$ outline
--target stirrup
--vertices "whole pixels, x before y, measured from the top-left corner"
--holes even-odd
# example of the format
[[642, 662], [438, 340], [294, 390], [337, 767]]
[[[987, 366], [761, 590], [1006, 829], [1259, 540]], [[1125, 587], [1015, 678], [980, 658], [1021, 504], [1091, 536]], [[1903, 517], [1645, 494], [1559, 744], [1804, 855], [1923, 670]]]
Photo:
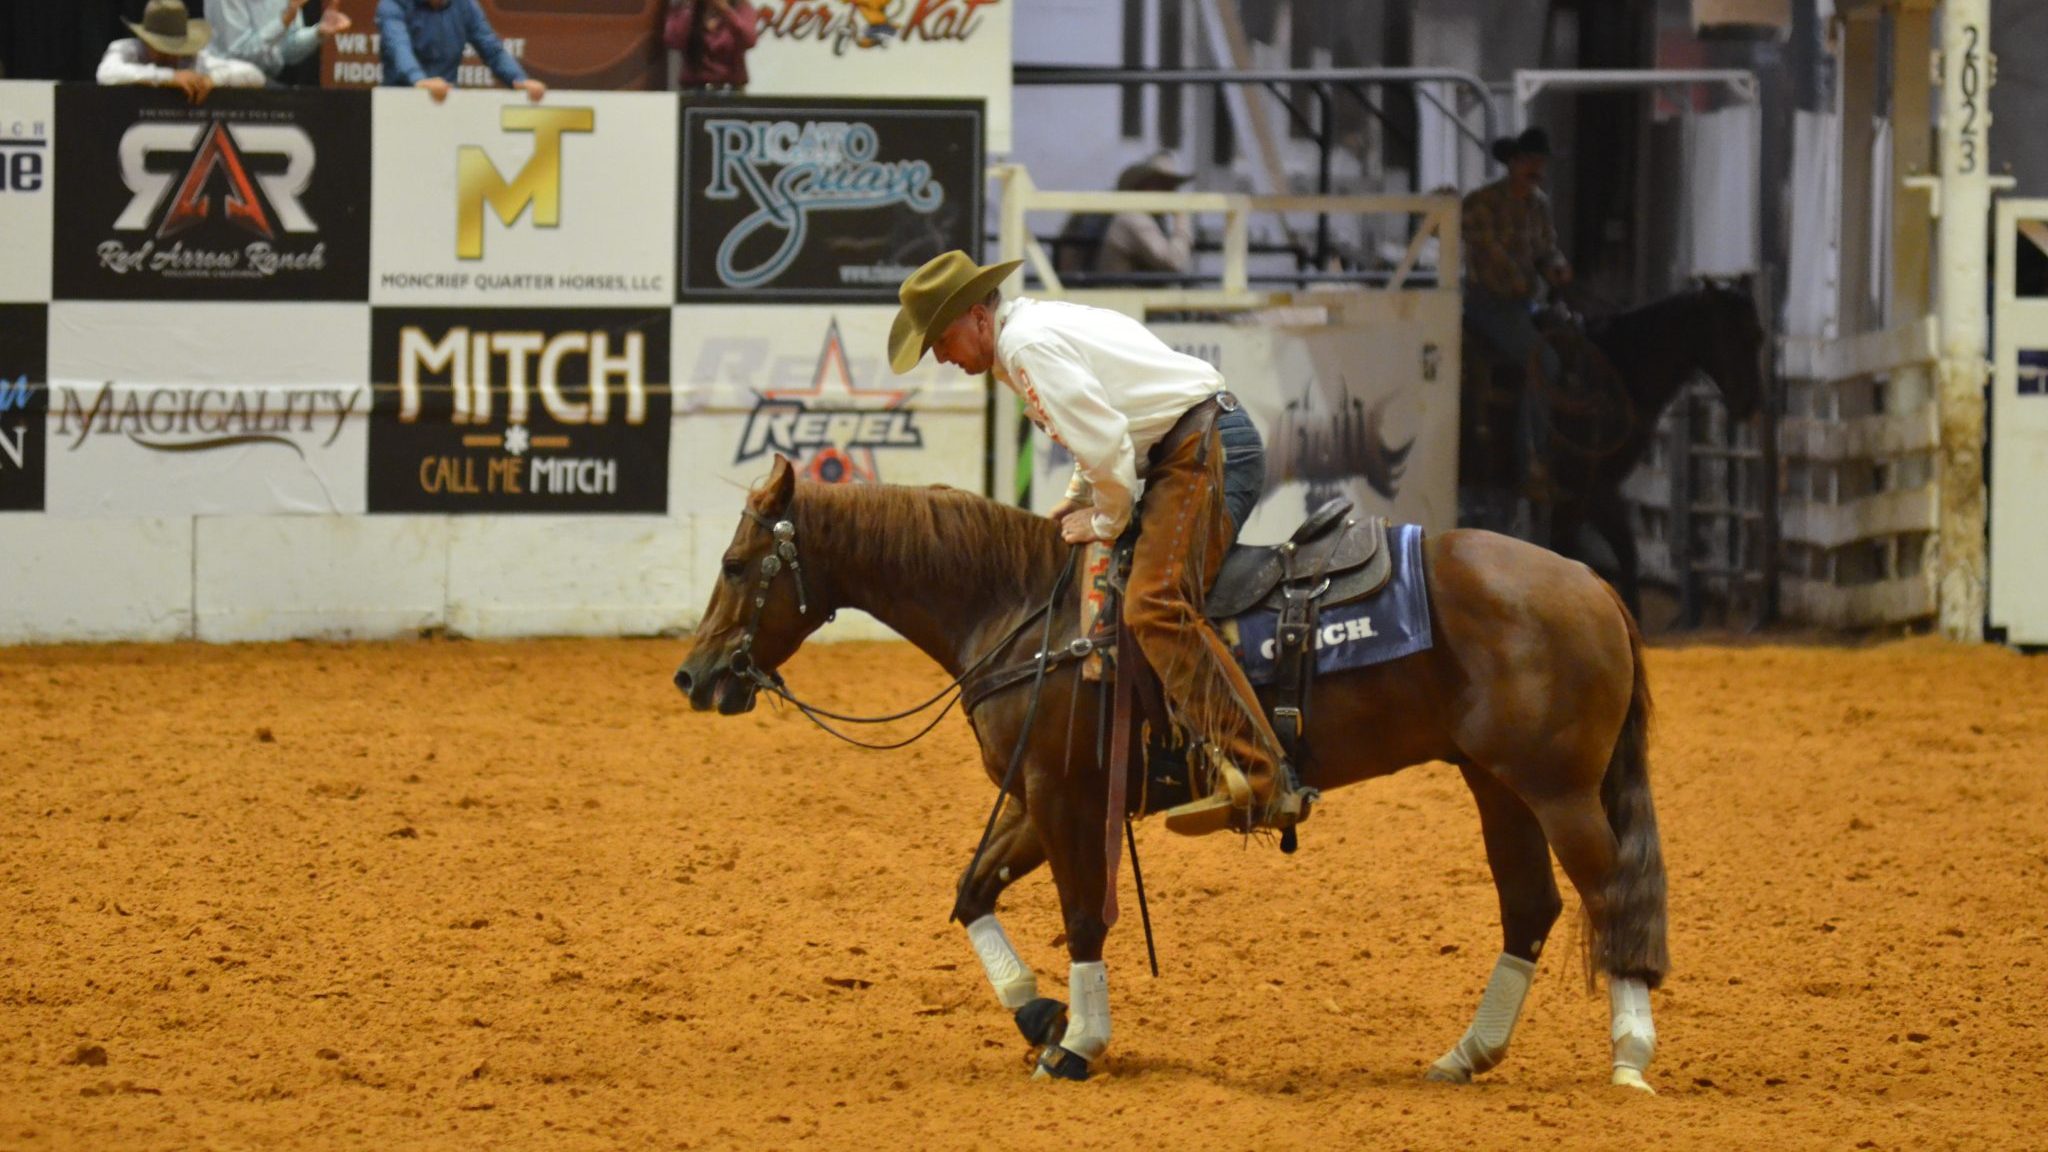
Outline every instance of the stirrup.
[[1257, 799], [1243, 773], [1226, 759], [1216, 756], [1220, 786], [1207, 795], [1164, 812], [1167, 829], [1180, 835], [1200, 836], [1226, 830], [1245, 832], [1264, 829], [1287, 832], [1306, 819], [1321, 795], [1317, 790], [1301, 786], [1291, 766], [1283, 761], [1276, 775], [1273, 793], [1261, 812], [1255, 811]]

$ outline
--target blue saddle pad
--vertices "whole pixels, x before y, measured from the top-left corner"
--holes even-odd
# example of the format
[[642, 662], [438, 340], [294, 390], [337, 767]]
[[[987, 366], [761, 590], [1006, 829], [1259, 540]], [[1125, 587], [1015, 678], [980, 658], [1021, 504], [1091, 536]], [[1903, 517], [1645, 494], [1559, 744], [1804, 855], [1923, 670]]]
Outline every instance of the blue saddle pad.
[[[1385, 587], [1362, 600], [1321, 610], [1316, 641], [1316, 670], [1319, 675], [1388, 662], [1429, 649], [1433, 644], [1424, 566], [1421, 551], [1424, 534], [1419, 524], [1390, 526], [1387, 542], [1392, 551], [1392, 573]], [[1260, 609], [1242, 615], [1224, 624], [1223, 631], [1252, 684], [1262, 686], [1274, 681], [1278, 612]]]

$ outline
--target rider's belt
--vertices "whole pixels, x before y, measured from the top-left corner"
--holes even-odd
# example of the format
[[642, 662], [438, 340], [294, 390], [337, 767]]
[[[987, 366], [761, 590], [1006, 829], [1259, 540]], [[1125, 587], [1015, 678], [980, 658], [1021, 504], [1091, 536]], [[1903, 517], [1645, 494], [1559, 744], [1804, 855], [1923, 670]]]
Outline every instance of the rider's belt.
[[1237, 411], [1240, 406], [1238, 399], [1228, 390], [1220, 391], [1189, 408], [1149, 450], [1147, 458], [1148, 469], [1155, 466], [1189, 437], [1197, 435], [1206, 436], [1213, 427], [1215, 419], [1222, 414]]

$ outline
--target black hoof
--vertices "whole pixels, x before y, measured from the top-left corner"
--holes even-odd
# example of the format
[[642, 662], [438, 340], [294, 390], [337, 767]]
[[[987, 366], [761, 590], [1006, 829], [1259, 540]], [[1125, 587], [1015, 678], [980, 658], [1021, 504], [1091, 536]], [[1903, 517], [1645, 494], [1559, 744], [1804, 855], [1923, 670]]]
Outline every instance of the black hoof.
[[1065, 1004], [1053, 999], [1041, 997], [1030, 1001], [1015, 1012], [1014, 1019], [1025, 1040], [1034, 1046], [1050, 1048], [1063, 1038], [1067, 1025], [1067, 1009]]
[[1057, 1046], [1048, 1046], [1041, 1054], [1038, 1065], [1038, 1073], [1051, 1078], [1078, 1082], [1088, 1080], [1090, 1073], [1088, 1061], [1073, 1052]]
[[1283, 854], [1294, 854], [1298, 848], [1298, 838], [1294, 826], [1288, 826], [1281, 834], [1279, 846]]

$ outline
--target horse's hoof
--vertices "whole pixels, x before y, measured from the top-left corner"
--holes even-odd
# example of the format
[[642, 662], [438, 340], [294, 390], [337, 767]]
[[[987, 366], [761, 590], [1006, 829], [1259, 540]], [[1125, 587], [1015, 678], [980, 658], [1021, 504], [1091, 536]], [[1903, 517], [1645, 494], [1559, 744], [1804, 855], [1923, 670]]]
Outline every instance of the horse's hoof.
[[1017, 1010], [1014, 1015], [1015, 1023], [1026, 1041], [1036, 1047], [1047, 1048], [1054, 1046], [1064, 1037], [1067, 1026], [1067, 1008], [1065, 1004], [1054, 999], [1041, 997], [1031, 1000]]
[[1032, 1075], [1034, 1079], [1053, 1079], [1079, 1082], [1088, 1080], [1090, 1073], [1088, 1061], [1076, 1054], [1057, 1045], [1049, 1045], [1044, 1050]]
[[1640, 1071], [1632, 1068], [1618, 1066], [1613, 1069], [1611, 1081], [1612, 1085], [1631, 1089], [1650, 1095], [1656, 1095], [1655, 1089], [1647, 1083]]
[[1424, 1073], [1424, 1079], [1429, 1082], [1462, 1085], [1471, 1084], [1473, 1075], [1469, 1070], [1457, 1065], [1438, 1062], [1431, 1065]]

